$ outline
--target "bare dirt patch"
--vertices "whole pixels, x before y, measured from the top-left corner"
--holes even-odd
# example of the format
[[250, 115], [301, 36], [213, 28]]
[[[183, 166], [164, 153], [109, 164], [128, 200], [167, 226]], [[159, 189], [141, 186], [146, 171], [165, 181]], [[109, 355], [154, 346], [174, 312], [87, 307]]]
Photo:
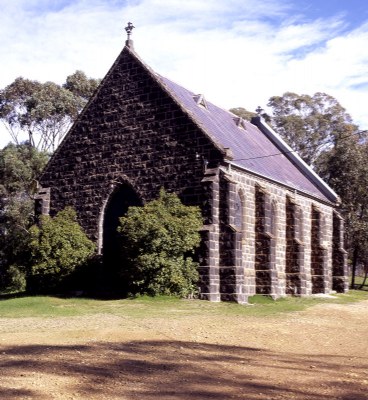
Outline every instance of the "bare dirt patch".
[[340, 399], [351, 400], [368, 399], [368, 301], [348, 305], [326, 304], [316, 306], [304, 311], [269, 317], [207, 316], [202, 318], [179, 315], [169, 319], [153, 318], [137, 319], [109, 314], [62, 318], [0, 318], [0, 399], [7, 399], [165, 399], [169, 400], [196, 399], [319, 399]]

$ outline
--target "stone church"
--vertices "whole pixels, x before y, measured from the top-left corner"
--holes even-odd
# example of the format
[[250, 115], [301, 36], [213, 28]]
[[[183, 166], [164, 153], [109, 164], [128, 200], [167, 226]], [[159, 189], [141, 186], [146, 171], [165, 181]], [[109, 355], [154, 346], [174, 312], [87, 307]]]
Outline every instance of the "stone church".
[[201, 94], [195, 94], [155, 72], [141, 60], [135, 51], [129, 33], [125, 46], [85, 108], [50, 160], [41, 178], [37, 206], [40, 212], [52, 215], [67, 206], [72, 206], [77, 212], [80, 223], [89, 237], [97, 243], [99, 254], [106, 260], [113, 258], [116, 251], [115, 233], [119, 216], [123, 215], [131, 205], [141, 205], [157, 197], [161, 187], [178, 194], [184, 204], [201, 206], [204, 222], [201, 232], [202, 244], [198, 254], [200, 275], [199, 290], [200, 298], [215, 301], [228, 300], [244, 303], [254, 294], [263, 294], [276, 298], [287, 295], [306, 295], [348, 291], [346, 253], [343, 248], [343, 221], [335, 208], [339, 198], [294, 151], [258, 116], [249, 122], [212, 104]]

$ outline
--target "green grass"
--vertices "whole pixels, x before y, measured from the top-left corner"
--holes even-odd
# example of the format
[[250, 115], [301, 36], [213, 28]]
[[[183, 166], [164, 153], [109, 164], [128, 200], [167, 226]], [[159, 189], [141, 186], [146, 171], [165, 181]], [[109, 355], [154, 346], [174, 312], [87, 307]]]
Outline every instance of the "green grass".
[[18, 318], [23, 317], [63, 317], [89, 315], [104, 313], [131, 317], [139, 319], [148, 318], [166, 318], [173, 319], [188, 316], [214, 315], [223, 316], [230, 315], [263, 317], [280, 315], [289, 312], [301, 311], [314, 305], [327, 303], [346, 304], [364, 300], [368, 300], [368, 292], [355, 290], [345, 294], [341, 294], [326, 298], [324, 297], [282, 298], [275, 301], [268, 297], [260, 296], [254, 296], [249, 299], [250, 305], [242, 305], [225, 302], [217, 303], [195, 300], [183, 300], [172, 297], [139, 297], [134, 299], [112, 300], [96, 300], [81, 298], [63, 298], [43, 296], [23, 297], [0, 300], [0, 317]]
[[89, 314], [96, 312], [96, 310], [102, 309], [101, 305], [95, 304], [95, 300], [83, 299], [64, 299], [56, 297], [42, 296], [32, 296], [9, 299], [0, 301], [0, 317], [39, 317], [62, 316], [73, 316]]
[[[362, 276], [356, 276], [355, 279], [355, 287], [359, 287], [359, 285], [363, 283], [364, 277]], [[366, 285], [367, 286], [365, 286], [361, 289], [360, 290], [368, 291], [368, 280], [367, 278]], [[351, 284], [351, 279], [350, 282]]]

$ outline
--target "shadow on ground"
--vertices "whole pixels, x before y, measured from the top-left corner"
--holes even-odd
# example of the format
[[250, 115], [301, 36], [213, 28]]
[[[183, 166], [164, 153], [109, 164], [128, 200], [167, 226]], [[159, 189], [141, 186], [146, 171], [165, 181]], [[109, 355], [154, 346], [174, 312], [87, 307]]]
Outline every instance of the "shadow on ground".
[[362, 380], [368, 365], [364, 360], [356, 360], [342, 356], [316, 356], [270, 352], [266, 350], [242, 347], [178, 341], [134, 341], [124, 343], [100, 342], [77, 346], [52, 346], [36, 345], [28, 346], [0, 347], [0, 399], [7, 399], [150, 399], [168, 399], [179, 400], [210, 399], [217, 400], [232, 399], [311, 399], [315, 400], [328, 399], [360, 400], [367, 399], [367, 385]]

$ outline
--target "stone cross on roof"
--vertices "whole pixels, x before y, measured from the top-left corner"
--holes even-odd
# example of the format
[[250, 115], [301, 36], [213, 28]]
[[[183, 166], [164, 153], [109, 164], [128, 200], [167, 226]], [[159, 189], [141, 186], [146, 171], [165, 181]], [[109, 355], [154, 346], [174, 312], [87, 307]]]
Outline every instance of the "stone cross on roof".
[[130, 38], [131, 34], [132, 34], [132, 30], [135, 28], [131, 22], [128, 22], [128, 24], [125, 28], [125, 30], [127, 33], [127, 39], [125, 43], [127, 47], [129, 47], [133, 49], [133, 42]]
[[264, 110], [259, 106], [258, 106], [256, 110], [255, 110], [258, 115], [261, 115]]

